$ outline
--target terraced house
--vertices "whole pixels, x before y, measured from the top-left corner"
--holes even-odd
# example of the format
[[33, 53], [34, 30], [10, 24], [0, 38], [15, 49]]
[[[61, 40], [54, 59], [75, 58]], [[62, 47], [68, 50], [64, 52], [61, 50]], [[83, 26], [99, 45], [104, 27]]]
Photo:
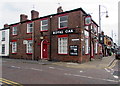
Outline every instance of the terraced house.
[[[59, 7], [56, 14], [46, 15], [48, 16], [39, 17], [39, 12], [38, 12], [34, 10], [31, 11], [31, 18], [32, 19], [28, 20], [27, 15], [23, 14], [20, 15], [20, 22], [9, 25], [10, 29], [10, 53], [9, 57], [11, 58], [30, 59], [36, 60], [40, 59], [44, 59], [56, 61], [69, 61], [83, 63], [81, 62], [86, 62], [92, 59], [95, 59], [99, 57], [101, 53], [101, 46], [98, 41], [98, 26], [95, 21], [91, 19], [91, 16], [87, 16], [89, 15], [81, 8], [74, 9], [69, 11], [65, 11], [65, 13], [62, 9], [62, 7]], [[90, 24], [86, 24], [89, 23], [90, 21]]]

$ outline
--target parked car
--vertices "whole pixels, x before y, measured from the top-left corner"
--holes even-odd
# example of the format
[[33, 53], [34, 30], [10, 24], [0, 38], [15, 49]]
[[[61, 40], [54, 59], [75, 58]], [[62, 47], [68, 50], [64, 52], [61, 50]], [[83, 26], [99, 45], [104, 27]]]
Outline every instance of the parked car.
[[120, 60], [120, 51], [119, 49], [116, 53], [115, 58]]

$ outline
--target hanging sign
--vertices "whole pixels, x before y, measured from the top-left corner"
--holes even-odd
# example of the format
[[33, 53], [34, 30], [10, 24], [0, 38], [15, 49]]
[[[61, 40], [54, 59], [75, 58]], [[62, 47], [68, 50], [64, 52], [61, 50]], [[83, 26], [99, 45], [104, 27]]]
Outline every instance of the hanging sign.
[[84, 20], [85, 26], [88, 26], [92, 23], [91, 16], [86, 16]]

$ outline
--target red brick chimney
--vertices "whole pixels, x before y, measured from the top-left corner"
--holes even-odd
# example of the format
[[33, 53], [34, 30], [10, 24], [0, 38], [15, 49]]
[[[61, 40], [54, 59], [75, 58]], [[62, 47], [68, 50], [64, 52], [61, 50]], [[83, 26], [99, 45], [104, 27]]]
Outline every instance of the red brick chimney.
[[34, 10], [32, 10], [31, 13], [31, 19], [34, 19], [39, 17], [39, 12]]
[[4, 28], [6, 28], [10, 26], [8, 24], [4, 24]]
[[20, 22], [28, 20], [28, 18], [27, 20], [28, 16], [24, 14], [21, 14], [20, 17]]
[[63, 10], [61, 6], [57, 8], [57, 13], [59, 13], [63, 12]]

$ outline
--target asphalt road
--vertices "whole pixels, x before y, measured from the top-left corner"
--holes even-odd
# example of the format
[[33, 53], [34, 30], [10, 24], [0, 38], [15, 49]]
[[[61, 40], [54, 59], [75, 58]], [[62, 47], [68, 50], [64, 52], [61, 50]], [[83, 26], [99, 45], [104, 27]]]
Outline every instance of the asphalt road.
[[21, 61], [17, 61], [12, 59], [3, 59], [2, 62], [2, 78], [16, 82], [22, 84], [118, 84], [119, 80], [118, 78], [113, 76], [113, 74], [117, 69], [118, 64], [117, 61], [113, 69], [108, 69], [88, 68], [73, 68], [61, 66], [56, 65], [52, 64], [45, 64], [30, 62], [32, 63], [26, 62], [26, 63]]

